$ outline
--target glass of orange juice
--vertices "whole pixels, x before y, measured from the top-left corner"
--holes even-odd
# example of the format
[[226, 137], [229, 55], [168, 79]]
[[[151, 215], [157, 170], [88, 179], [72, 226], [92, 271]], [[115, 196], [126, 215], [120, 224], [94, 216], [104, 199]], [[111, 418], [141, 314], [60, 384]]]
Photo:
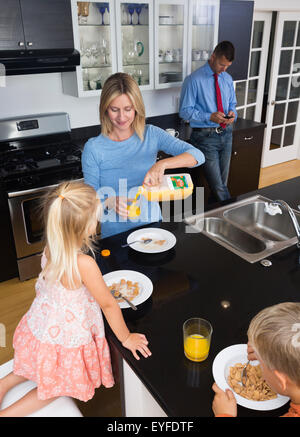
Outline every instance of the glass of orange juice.
[[212, 332], [213, 330], [211, 324], [207, 320], [200, 318], [190, 318], [184, 322], [183, 327], [184, 355], [191, 361], [199, 362], [204, 361], [208, 356], [210, 348], [211, 338]]
[[140, 198], [136, 198], [131, 201], [128, 202], [127, 211], [128, 209], [128, 217], [133, 218], [135, 218], [139, 216], [141, 212], [140, 207]]

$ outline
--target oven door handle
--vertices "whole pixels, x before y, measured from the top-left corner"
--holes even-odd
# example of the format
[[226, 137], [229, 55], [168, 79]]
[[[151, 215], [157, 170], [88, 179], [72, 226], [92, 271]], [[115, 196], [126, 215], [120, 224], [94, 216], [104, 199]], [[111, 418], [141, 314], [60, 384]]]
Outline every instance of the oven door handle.
[[[25, 190], [21, 191], [12, 192], [8, 192], [8, 198], [11, 198], [24, 196], [28, 195], [35, 194], [39, 193], [51, 188], [57, 187], [60, 184], [52, 184], [54, 185], [50, 185], [43, 187], [32, 189]], [[84, 179], [82, 178], [80, 179], [76, 179], [76, 181], [83, 181]]]

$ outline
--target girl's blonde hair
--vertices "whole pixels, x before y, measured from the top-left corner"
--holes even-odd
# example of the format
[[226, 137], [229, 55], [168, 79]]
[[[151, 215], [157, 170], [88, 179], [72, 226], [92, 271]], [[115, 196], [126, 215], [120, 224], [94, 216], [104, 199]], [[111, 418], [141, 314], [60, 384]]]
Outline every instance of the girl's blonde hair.
[[138, 84], [129, 74], [123, 73], [117, 73], [110, 76], [105, 82], [101, 94], [99, 109], [100, 114], [101, 132], [103, 135], [108, 136], [113, 130], [113, 126], [108, 115], [107, 109], [114, 99], [124, 94], [130, 99], [135, 110], [135, 117], [133, 123], [133, 127], [136, 133], [143, 142], [143, 138], [145, 125], [145, 109], [143, 99]]
[[71, 288], [75, 288], [74, 278], [80, 279], [77, 261], [77, 256], [79, 252], [85, 253], [89, 251], [93, 253], [93, 243], [95, 239], [95, 232], [100, 212], [101, 205], [99, 200], [96, 196], [96, 191], [90, 186], [82, 182], [74, 181], [63, 182], [57, 187], [51, 190], [45, 195], [43, 204], [44, 223], [46, 246], [48, 250], [47, 263], [43, 270], [43, 274], [46, 279], [52, 283], [56, 281], [60, 281], [64, 275], [67, 282]]
[[252, 320], [249, 326], [248, 333], [248, 338], [250, 343], [258, 353], [262, 360], [269, 369], [279, 371], [285, 374], [295, 383], [300, 387], [300, 337], [299, 333], [300, 329], [300, 303], [292, 302], [285, 302], [267, 308], [258, 313]]

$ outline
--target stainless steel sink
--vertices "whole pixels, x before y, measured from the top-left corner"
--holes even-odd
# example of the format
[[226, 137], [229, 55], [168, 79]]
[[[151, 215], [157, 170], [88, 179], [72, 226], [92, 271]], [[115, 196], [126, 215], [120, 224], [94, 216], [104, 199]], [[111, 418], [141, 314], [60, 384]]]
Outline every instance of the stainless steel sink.
[[[265, 212], [265, 202], [272, 203], [270, 199], [257, 195], [242, 200], [204, 213], [189, 217], [184, 221], [193, 228], [193, 232], [201, 232], [212, 240], [238, 255], [249, 262], [253, 263], [263, 259], [298, 242], [290, 216], [286, 211], [282, 209], [282, 214], [272, 216]], [[300, 212], [294, 211], [298, 222], [300, 223]]]
[[[221, 218], [213, 217], [209, 217], [204, 219], [203, 230], [213, 238], [221, 242], [226, 243], [236, 250], [241, 250], [249, 254], [254, 254], [262, 251], [266, 249], [266, 246], [264, 242], [247, 233], [233, 225], [227, 221]], [[197, 225], [200, 225], [199, 221]]]
[[[265, 202], [261, 201], [253, 201], [255, 202], [230, 209], [224, 212], [224, 217], [231, 222], [240, 226], [254, 234], [264, 239], [274, 241], [282, 241], [289, 240], [295, 236], [295, 230], [291, 221], [291, 218], [286, 210], [282, 210], [282, 214], [274, 215], [275, 216], [270, 215], [265, 212]], [[300, 224], [300, 218], [296, 216], [299, 222]]]

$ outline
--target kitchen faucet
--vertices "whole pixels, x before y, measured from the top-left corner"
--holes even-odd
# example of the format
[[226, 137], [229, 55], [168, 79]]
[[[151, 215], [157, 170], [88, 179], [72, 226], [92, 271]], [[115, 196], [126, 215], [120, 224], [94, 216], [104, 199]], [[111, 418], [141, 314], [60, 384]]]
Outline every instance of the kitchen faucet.
[[287, 210], [292, 221], [298, 240], [297, 247], [300, 248], [300, 228], [299, 223], [297, 219], [293, 210], [292, 209], [285, 201], [281, 200], [275, 200], [270, 203], [271, 208], [274, 207], [276, 207], [276, 205], [280, 205], [282, 207]]

